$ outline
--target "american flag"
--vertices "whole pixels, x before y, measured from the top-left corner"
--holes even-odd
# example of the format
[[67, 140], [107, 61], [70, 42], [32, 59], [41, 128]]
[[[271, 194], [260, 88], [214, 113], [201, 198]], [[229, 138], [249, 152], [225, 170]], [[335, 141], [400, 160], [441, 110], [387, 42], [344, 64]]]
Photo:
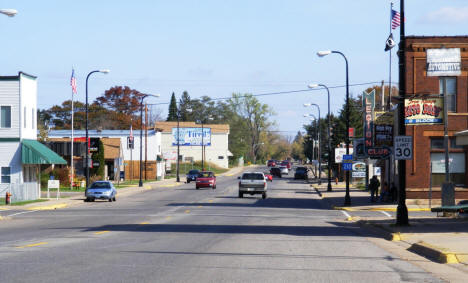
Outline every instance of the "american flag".
[[391, 12], [391, 25], [392, 29], [396, 29], [399, 25], [400, 27], [400, 13], [392, 9]]
[[76, 83], [76, 79], [74, 73], [74, 69], [72, 69], [71, 82], [70, 82], [72, 89], [72, 93], [75, 94], [77, 93]]

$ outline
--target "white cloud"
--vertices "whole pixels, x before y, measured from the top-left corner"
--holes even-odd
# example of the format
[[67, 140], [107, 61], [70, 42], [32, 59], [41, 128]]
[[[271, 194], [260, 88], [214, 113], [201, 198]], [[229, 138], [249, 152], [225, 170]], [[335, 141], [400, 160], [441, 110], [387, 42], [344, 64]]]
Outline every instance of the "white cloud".
[[437, 10], [429, 13], [422, 17], [422, 21], [426, 23], [444, 23], [455, 24], [468, 23], [468, 6], [466, 7], [444, 7]]

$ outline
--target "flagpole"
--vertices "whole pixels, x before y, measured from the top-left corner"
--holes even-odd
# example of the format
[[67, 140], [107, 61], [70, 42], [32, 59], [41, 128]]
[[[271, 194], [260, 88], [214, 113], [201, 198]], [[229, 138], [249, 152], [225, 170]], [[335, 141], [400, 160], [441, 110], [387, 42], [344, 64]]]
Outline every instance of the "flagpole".
[[[389, 53], [389, 89], [387, 105], [387, 111], [390, 111], [391, 90], [391, 76], [392, 64], [391, 57], [392, 59], [391, 52], [392, 52], [390, 48]], [[391, 2], [390, 12], [390, 16], [389, 29], [391, 35], [392, 33], [392, 18], [393, 2]], [[382, 92], [383, 93], [384, 93], [383, 89]]]

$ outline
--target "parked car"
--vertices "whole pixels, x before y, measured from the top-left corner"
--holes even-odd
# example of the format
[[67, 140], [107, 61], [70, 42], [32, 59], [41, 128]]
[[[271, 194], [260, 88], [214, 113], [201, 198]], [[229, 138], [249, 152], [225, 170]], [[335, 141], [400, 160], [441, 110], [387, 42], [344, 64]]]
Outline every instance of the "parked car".
[[216, 189], [216, 177], [214, 173], [210, 171], [202, 171], [201, 173], [200, 171], [196, 179], [196, 189], [198, 189], [204, 187], [211, 187], [212, 189]]
[[275, 167], [277, 165], [276, 160], [268, 160], [267, 165], [269, 167]]
[[192, 181], [196, 181], [196, 179], [198, 176], [200, 172], [200, 171], [196, 169], [194, 169], [190, 170], [186, 175], [187, 184], [188, 183], [190, 183]]
[[273, 180], [273, 175], [272, 175], [269, 173], [264, 173], [265, 179], [268, 181], [272, 182]]
[[285, 166], [280, 166], [279, 168], [281, 172], [282, 175], [288, 175], [289, 173], [289, 171], [287, 167]]
[[237, 177], [240, 179], [239, 184], [239, 196], [241, 199], [246, 192], [251, 195], [258, 194], [262, 194], [262, 198], [265, 199], [267, 196], [267, 183], [264, 174], [261, 172], [244, 172], [241, 177]]
[[271, 169], [270, 167], [270, 174], [273, 176], [281, 178], [282, 176], [280, 168], [276, 167], [272, 167]]
[[95, 201], [97, 199], [102, 199], [110, 201], [108, 202], [116, 201], [116, 196], [117, 192], [115, 188], [111, 182], [107, 181], [96, 181], [91, 184], [91, 186], [86, 189], [85, 194], [85, 198], [86, 196], [85, 202]]
[[311, 171], [306, 167], [297, 167], [295, 171], [294, 178], [295, 179], [301, 179], [308, 180], [311, 173]]
[[291, 162], [287, 160], [283, 160], [280, 165], [283, 166], [287, 167], [288, 170], [291, 169]]

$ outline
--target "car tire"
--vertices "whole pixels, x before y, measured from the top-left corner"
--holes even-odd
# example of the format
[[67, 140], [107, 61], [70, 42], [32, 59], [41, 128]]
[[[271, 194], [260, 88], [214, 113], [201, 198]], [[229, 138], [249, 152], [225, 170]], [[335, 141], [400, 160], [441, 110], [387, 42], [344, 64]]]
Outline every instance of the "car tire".
[[89, 198], [85, 198], [84, 201], [85, 202], [89, 202]]
[[262, 199], [266, 199], [267, 195], [266, 192], [263, 192], [262, 195]]
[[241, 192], [239, 192], [239, 198], [243, 198], [243, 193]]
[[116, 197], [114, 195], [113, 199], [114, 203], [116, 201]]
[[111, 198], [110, 197], [108, 201], [111, 202], [114, 200]]
[[216, 185], [212, 187], [213, 190], [216, 189]]
[[197, 185], [196, 187], [197, 191], [199, 188]]
[[190, 183], [190, 180], [187, 179], [187, 183]]

